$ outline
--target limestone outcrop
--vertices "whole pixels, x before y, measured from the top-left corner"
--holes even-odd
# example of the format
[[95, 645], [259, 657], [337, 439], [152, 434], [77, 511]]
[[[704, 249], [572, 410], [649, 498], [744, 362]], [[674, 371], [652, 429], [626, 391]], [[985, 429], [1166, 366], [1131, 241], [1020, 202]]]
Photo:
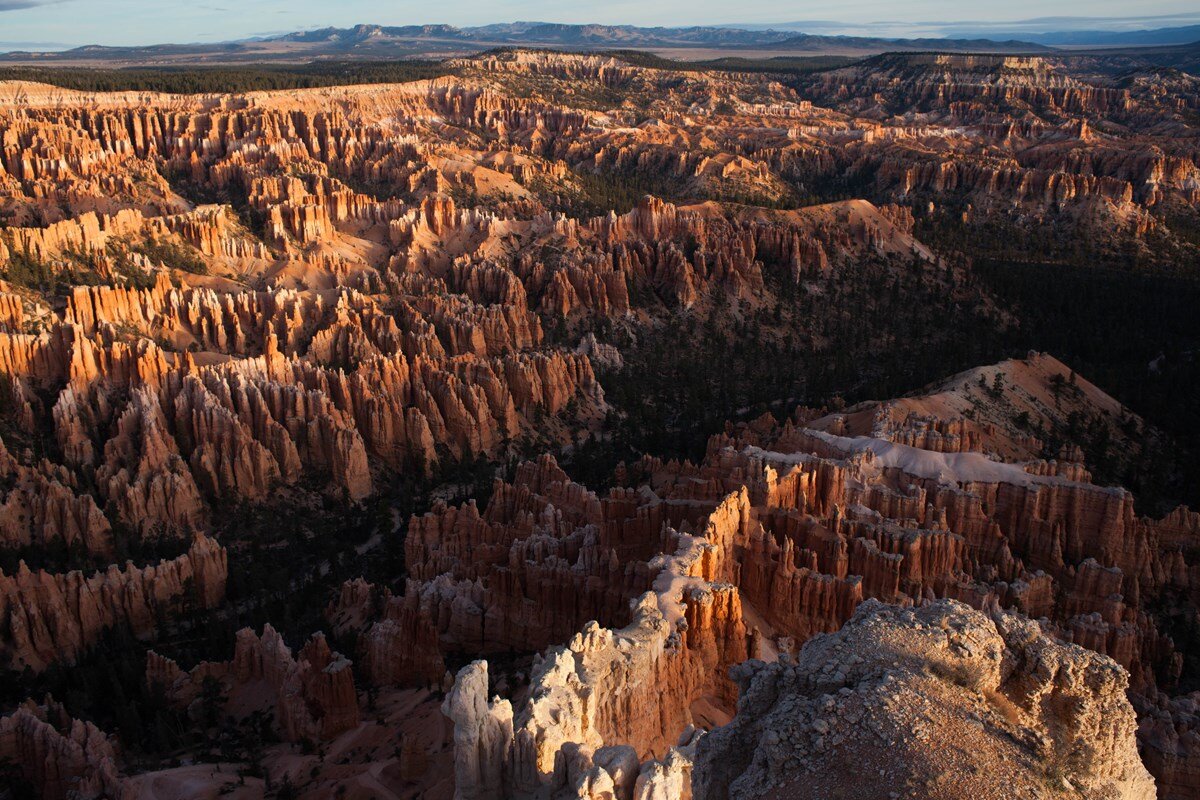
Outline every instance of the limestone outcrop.
[[1126, 696], [1127, 674], [1111, 660], [1079, 647], [1055, 643], [1029, 620], [995, 611], [990, 616], [953, 601], [940, 601], [911, 611], [868, 601], [838, 633], [812, 638], [792, 661], [748, 662], [734, 669], [741, 691], [735, 721], [708, 734], [698, 744], [693, 771], [693, 798], [820, 797], [884, 798], [890, 793], [935, 798], [991, 795], [999, 785], [1009, 797], [1039, 797], [1047, 792], [1139, 800], [1156, 797], [1155, 782], [1137, 756], [1135, 714]]

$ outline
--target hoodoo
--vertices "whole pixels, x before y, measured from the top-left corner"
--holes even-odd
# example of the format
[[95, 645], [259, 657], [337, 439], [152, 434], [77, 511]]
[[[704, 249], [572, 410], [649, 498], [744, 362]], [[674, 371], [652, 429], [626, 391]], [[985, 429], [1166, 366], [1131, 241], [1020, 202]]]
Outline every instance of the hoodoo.
[[[0, 54], [0, 799], [742, 800], [746, 798], [1182, 800], [1200, 795], [1200, 428], [1196, 415], [1200, 241], [1200, 93], [1195, 45], [1060, 49], [1030, 21], [1031, 42], [825, 37], [795, 31], [513, 23], [474, 28], [364, 25], [266, 37], [239, 28], [236, 42]], [[9, 40], [53, 41], [88, 27], [85, 4], [0, 2]], [[83, 23], [38, 33], [21, 25], [71, 12]], [[219, 29], [250, 25], [263, 4], [249, 4]], [[134, 39], [165, 16], [156, 12], [127, 31]]]

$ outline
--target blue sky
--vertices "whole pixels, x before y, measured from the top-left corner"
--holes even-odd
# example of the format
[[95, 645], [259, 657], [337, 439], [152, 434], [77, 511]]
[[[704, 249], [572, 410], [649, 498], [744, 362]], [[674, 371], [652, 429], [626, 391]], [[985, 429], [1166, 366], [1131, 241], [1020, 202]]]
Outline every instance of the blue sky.
[[995, 27], [1007, 29], [1012, 21], [1048, 17], [1123, 18], [1082, 21], [1040, 21], [1025, 30], [1141, 28], [1200, 23], [1195, 0], [1008, 0], [1002, 4], [970, 4], [955, 0], [839, 0], [835, 4], [805, 0], [744, 0], [733, 5], [725, 0], [625, 0], [610, 2], [567, 0], [443, 0], [437, 3], [366, 0], [0, 0], [0, 48], [70, 46], [85, 44], [129, 45], [169, 42], [211, 42], [331, 26], [345, 27], [359, 22], [398, 25], [442, 22], [462, 26], [521, 20], [669, 25], [763, 23], [814, 21], [806, 27], [814, 32], [892, 35], [930, 35], [961, 30], [957, 23], [1006, 23]]

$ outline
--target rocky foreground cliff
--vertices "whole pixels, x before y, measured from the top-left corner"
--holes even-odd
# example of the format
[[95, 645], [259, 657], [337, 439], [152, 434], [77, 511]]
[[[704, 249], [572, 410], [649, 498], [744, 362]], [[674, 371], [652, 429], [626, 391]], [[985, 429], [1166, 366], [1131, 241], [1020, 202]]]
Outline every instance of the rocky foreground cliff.
[[741, 692], [735, 721], [702, 738], [696, 748], [692, 792], [696, 798], [786, 798], [923, 796], [928, 798], [1077, 796], [1101, 798], [1154, 798], [1154, 781], [1140, 761], [1134, 743], [1135, 717], [1125, 695], [1126, 675], [1113, 662], [1079, 647], [1056, 644], [1030, 620], [994, 611], [989, 616], [952, 601], [940, 601], [912, 611], [868, 601], [838, 633], [812, 638], [792, 662], [747, 662], [733, 671]]

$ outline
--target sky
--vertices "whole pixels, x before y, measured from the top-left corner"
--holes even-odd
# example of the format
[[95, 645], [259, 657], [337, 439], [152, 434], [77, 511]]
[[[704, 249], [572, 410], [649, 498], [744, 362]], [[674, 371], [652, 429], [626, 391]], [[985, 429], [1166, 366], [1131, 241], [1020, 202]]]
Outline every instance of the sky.
[[[0, 0], [0, 49], [50, 49], [87, 44], [124, 45], [226, 41], [330, 26], [347, 27], [357, 23], [396, 25], [442, 23], [464, 26], [521, 20], [557, 22], [680, 26], [797, 23], [810, 32], [902, 36], [956, 34], [966, 30], [1138, 29], [1200, 23], [1196, 0], [1007, 0], [1002, 4], [965, 3], [960, 0], [841, 0], [833, 5], [826, 0], [742, 0], [734, 5], [725, 0], [477, 0], [442, 0], [436, 3], [388, 0]], [[1013, 21], [1036, 19], [1017, 28]], [[1065, 20], [1046, 17], [1091, 18]]]

